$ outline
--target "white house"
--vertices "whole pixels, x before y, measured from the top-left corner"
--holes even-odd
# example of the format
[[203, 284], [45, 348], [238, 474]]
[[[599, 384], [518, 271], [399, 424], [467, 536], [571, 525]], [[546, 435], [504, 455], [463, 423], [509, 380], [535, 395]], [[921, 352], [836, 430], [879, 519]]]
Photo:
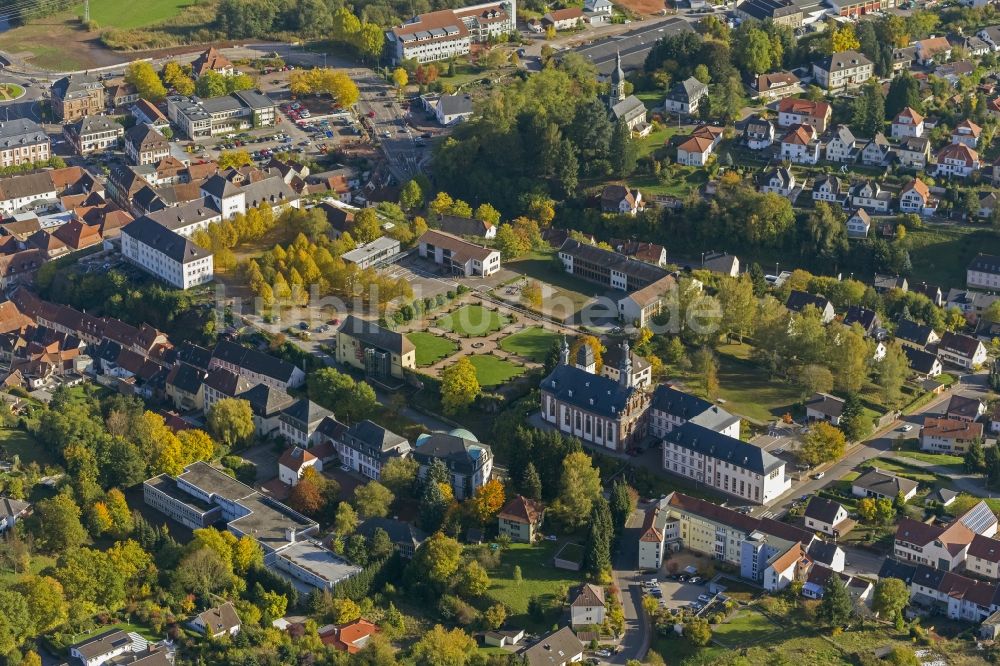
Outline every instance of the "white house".
[[815, 164], [819, 159], [820, 144], [817, 138], [817, 130], [811, 125], [800, 124], [795, 126], [781, 139], [780, 154], [781, 159], [803, 164]]
[[570, 605], [571, 617], [571, 626], [578, 627], [592, 625], [602, 625], [606, 616], [606, 607], [604, 589], [596, 585], [585, 583], [579, 589]]
[[666, 113], [686, 115], [693, 115], [697, 113], [700, 100], [706, 96], [709, 91], [708, 86], [692, 76], [687, 79], [676, 83], [666, 95], [664, 106]]
[[863, 148], [861, 152], [861, 160], [863, 164], [871, 166], [882, 166], [887, 164], [892, 154], [892, 148], [883, 133], [879, 132]]
[[7, 497], [0, 497], [0, 534], [12, 528], [20, 518], [27, 514], [31, 506], [29, 503]]
[[775, 130], [774, 123], [767, 119], [762, 118], [758, 116], [754, 116], [748, 120], [744, 128], [744, 139], [748, 148], [752, 150], [761, 150], [769, 147], [773, 144], [775, 137]]
[[762, 173], [757, 179], [758, 190], [763, 193], [772, 192], [787, 197], [795, 188], [796, 184], [796, 180], [793, 173], [788, 169], [784, 167], [778, 167]]
[[825, 155], [826, 160], [834, 162], [854, 162], [857, 156], [856, 143], [856, 139], [850, 129], [845, 125], [838, 125], [833, 129], [831, 138], [826, 142]]
[[317, 472], [322, 471], [322, 462], [314, 455], [308, 451], [298, 446], [292, 446], [284, 451], [278, 460], [278, 476], [280, 481], [289, 486], [296, 486], [308, 468], [314, 468]]
[[824, 201], [830, 203], [839, 203], [843, 202], [844, 198], [841, 181], [837, 176], [831, 175], [825, 175], [817, 178], [814, 183], [812, 191], [812, 197], [814, 201]]
[[982, 128], [968, 119], [963, 119], [955, 128], [952, 132], [951, 139], [952, 143], [960, 143], [972, 148], [977, 148], [979, 139], [982, 132]]
[[982, 423], [972, 422], [957, 419], [925, 417], [920, 439], [922, 450], [932, 452], [962, 455], [973, 442], [982, 440], [984, 427]]
[[677, 163], [686, 166], [705, 166], [714, 148], [715, 144], [710, 138], [692, 136], [678, 146], [677, 151]]
[[824, 89], [833, 90], [860, 85], [873, 76], [874, 68], [873, 63], [861, 53], [853, 50], [849, 50], [833, 54], [813, 65], [813, 73], [817, 84]]
[[924, 118], [919, 112], [908, 106], [901, 111], [893, 120], [891, 126], [891, 137], [899, 139], [906, 137], [919, 137], [923, 135], [924, 131]]
[[446, 126], [450, 126], [462, 122], [471, 118], [473, 111], [472, 99], [470, 95], [465, 93], [460, 93], [456, 94], [442, 94], [435, 107], [435, 116], [439, 124]]
[[980, 340], [969, 336], [949, 331], [944, 333], [938, 345], [938, 354], [942, 361], [969, 369], [978, 367], [985, 363], [988, 357], [986, 348]]
[[806, 403], [806, 416], [808, 421], [826, 421], [834, 425], [839, 425], [845, 403], [843, 399], [831, 395], [826, 393], [815, 393]]
[[846, 221], [847, 234], [849, 238], [854, 238], [859, 239], [867, 237], [871, 226], [871, 218], [865, 209], [859, 207]]
[[452, 273], [467, 277], [476, 276], [488, 277], [501, 269], [501, 255], [498, 250], [474, 244], [452, 235], [436, 230], [428, 230], [418, 240], [419, 256], [444, 267]]
[[846, 509], [838, 502], [817, 496], [812, 496], [805, 510], [804, 519], [806, 527], [812, 530], [819, 531], [835, 537], [840, 535], [840, 528], [849, 515]]
[[904, 186], [900, 191], [899, 200], [899, 211], [906, 213], [915, 213], [922, 216], [933, 215], [936, 211], [937, 202], [931, 195], [927, 186], [922, 180], [915, 178]]
[[863, 208], [876, 213], [887, 213], [892, 200], [891, 192], [883, 191], [879, 183], [873, 180], [865, 180], [857, 183], [852, 186], [850, 190], [850, 199], [851, 205], [857, 208]]
[[214, 277], [213, 254], [148, 217], [140, 217], [130, 223], [121, 230], [121, 242], [122, 254], [127, 260], [174, 287], [184, 289], [210, 282]]
[[196, 631], [212, 638], [218, 638], [224, 636], [235, 636], [241, 629], [241, 621], [232, 603], [227, 602], [217, 607], [209, 609], [199, 614], [192, 620], [191, 625]]
[[947, 145], [938, 151], [936, 158], [937, 163], [935, 174], [941, 176], [954, 176], [965, 178], [980, 168], [980, 159], [977, 152], [964, 143], [953, 143]]

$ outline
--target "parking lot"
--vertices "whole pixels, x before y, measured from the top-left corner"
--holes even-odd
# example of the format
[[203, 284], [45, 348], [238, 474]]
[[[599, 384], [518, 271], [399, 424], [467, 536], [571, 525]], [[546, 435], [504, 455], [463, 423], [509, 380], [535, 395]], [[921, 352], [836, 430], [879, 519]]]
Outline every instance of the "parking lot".
[[696, 612], [702, 612], [708, 604], [720, 600], [709, 592], [705, 580], [699, 577], [692, 578], [697, 582], [692, 583], [687, 576], [681, 574], [676, 577], [668, 575], [652, 576], [643, 576], [642, 583], [644, 594], [656, 597], [659, 601], [661, 607], [672, 610], [685, 609]]

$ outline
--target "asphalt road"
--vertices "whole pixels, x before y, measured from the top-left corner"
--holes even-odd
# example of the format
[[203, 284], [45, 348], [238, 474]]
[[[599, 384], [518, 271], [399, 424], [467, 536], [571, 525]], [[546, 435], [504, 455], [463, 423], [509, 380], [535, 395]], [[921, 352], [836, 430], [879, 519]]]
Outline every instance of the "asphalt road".
[[614, 67], [616, 54], [620, 52], [624, 68], [629, 69], [639, 68], [644, 64], [646, 56], [656, 42], [665, 37], [694, 29], [692, 25], [701, 19], [703, 15], [689, 15], [685, 14], [646, 21], [641, 26], [622, 34], [613, 36], [575, 48], [574, 51], [582, 55], [589, 61], [594, 64], [602, 75], [608, 75]]
[[608, 663], [623, 664], [631, 659], [641, 660], [649, 649], [652, 633], [647, 616], [641, 605], [643, 593], [642, 588], [638, 581], [639, 572], [637, 570], [639, 537], [645, 514], [645, 506], [635, 509], [629, 518], [620, 540], [619, 549], [614, 557], [613, 570], [614, 579], [621, 593], [625, 622], [625, 632], [620, 642], [620, 650]]

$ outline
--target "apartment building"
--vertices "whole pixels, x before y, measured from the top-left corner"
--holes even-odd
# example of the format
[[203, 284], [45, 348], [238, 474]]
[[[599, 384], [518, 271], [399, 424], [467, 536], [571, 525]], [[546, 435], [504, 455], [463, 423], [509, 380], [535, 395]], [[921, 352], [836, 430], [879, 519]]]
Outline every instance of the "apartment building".
[[51, 105], [54, 116], [59, 120], [65, 122], [75, 121], [85, 117], [102, 114], [105, 108], [105, 89], [102, 83], [96, 78], [88, 74], [75, 74], [58, 79], [51, 87]]
[[658, 438], [664, 438], [675, 428], [682, 426], [689, 421], [731, 438], [739, 438], [740, 433], [741, 419], [706, 400], [679, 390], [664, 383], [654, 389], [650, 405], [648, 428], [650, 434]]
[[965, 453], [973, 442], [982, 442], [983, 434], [983, 424], [952, 418], [943, 418], [925, 417], [920, 437], [921, 449], [927, 451], [961, 455]]
[[51, 140], [39, 124], [29, 119], [15, 119], [0, 122], [0, 167], [6, 167], [41, 162], [47, 160], [51, 157]]
[[386, 32], [387, 48], [394, 62], [412, 59], [422, 63], [444, 60], [470, 53], [473, 44], [483, 44], [516, 32], [516, 0], [504, 0], [500, 2], [491, 2], [458, 9], [445, 9], [419, 15], [407, 22]]
[[69, 142], [73, 145], [77, 153], [81, 155], [87, 155], [95, 152], [117, 148], [124, 134], [124, 126], [110, 117], [102, 116], [88, 116], [64, 126], [64, 134]]
[[873, 63], [865, 56], [857, 51], [850, 50], [833, 54], [814, 64], [813, 71], [817, 84], [822, 88], [833, 91], [860, 85], [872, 77], [874, 72]]
[[121, 232], [122, 253], [126, 259], [158, 278], [176, 288], [185, 289], [212, 281], [214, 274], [213, 257], [212, 253], [199, 247], [187, 239], [147, 217], [142, 217], [128, 224]]
[[305, 382], [305, 374], [302, 369], [286, 361], [254, 349], [248, 348], [231, 341], [223, 340], [217, 344], [212, 353], [209, 369], [224, 368], [246, 379], [253, 384], [264, 383], [283, 390], [301, 387]]
[[332, 441], [342, 462], [353, 470], [372, 480], [379, 480], [383, 465], [393, 458], [408, 456], [412, 449], [407, 439], [369, 420], [364, 420], [354, 424]]
[[945, 571], [953, 571], [962, 567], [966, 561], [968, 550], [975, 536], [993, 537], [997, 532], [998, 522], [996, 517], [986, 504], [981, 501], [953, 522], [946, 524], [920, 522], [909, 518], [904, 518], [899, 521], [895, 535], [893, 555], [898, 560], [924, 565]]
[[128, 130], [125, 134], [125, 154], [131, 164], [140, 166], [156, 164], [170, 155], [170, 143], [160, 132], [150, 125], [138, 124]]

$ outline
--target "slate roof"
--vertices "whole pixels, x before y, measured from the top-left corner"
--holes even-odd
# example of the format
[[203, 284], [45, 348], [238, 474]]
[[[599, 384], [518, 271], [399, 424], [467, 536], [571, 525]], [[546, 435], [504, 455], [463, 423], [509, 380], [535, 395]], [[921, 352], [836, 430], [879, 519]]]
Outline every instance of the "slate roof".
[[837, 554], [839, 547], [834, 543], [827, 542], [817, 539], [808, 547], [808, 555], [813, 561], [828, 567], [832, 566]]
[[141, 217], [126, 225], [122, 230], [122, 234], [130, 236], [143, 244], [160, 252], [172, 260], [184, 264], [210, 257], [212, 253], [198, 246], [191, 241], [167, 228], [148, 217]]
[[392, 518], [371, 517], [358, 525], [356, 532], [370, 540], [377, 529], [385, 530], [393, 544], [407, 544], [416, 548], [427, 539], [427, 535], [418, 528], [410, 523]]
[[563, 242], [558, 251], [581, 259], [588, 262], [607, 265], [609, 268], [626, 275], [630, 278], [649, 284], [667, 276], [669, 272], [663, 268], [627, 256], [616, 252], [607, 250], [569, 238]]
[[708, 86], [692, 76], [684, 80], [677, 83], [671, 88], [666, 97], [671, 100], [691, 103], [689, 102], [707, 93], [708, 91]]
[[936, 354], [910, 347], [904, 346], [903, 351], [907, 358], [910, 366], [914, 371], [923, 374], [928, 374], [934, 369], [934, 365], [937, 360]]
[[784, 466], [785, 463], [759, 447], [719, 433], [689, 421], [667, 433], [664, 440], [694, 452], [723, 461], [735, 466], [762, 475]]
[[825, 71], [830, 72], [866, 65], [871, 65], [872, 63], [867, 57], [857, 51], [849, 50], [830, 55], [816, 63], [819, 68]]
[[982, 343], [978, 339], [958, 333], [947, 331], [941, 338], [939, 345], [939, 349], [946, 350], [963, 356], [971, 359]]
[[264, 383], [260, 383], [246, 391], [240, 393], [237, 397], [248, 401], [254, 414], [260, 417], [269, 418], [291, 406], [296, 401], [287, 392]]
[[327, 416], [333, 416], [332, 412], [317, 404], [307, 398], [302, 398], [283, 410], [282, 415], [299, 423], [309, 425], [320, 421]]
[[916, 488], [918, 484], [914, 481], [882, 472], [876, 469], [871, 469], [850, 483], [854, 486], [860, 487], [883, 496], [894, 497], [901, 491], [907, 494]]
[[897, 322], [895, 335], [896, 337], [922, 346], [928, 344], [930, 338], [933, 331], [932, 327], [918, 323], [908, 319], [901, 319]]
[[866, 332], [871, 332], [873, 328], [877, 328], [880, 324], [879, 318], [877, 312], [857, 305], [851, 305], [848, 309], [844, 317], [844, 324], [849, 326], [856, 322], [859, 323]]
[[552, 395], [558, 400], [575, 406], [586, 411], [616, 420], [626, 409], [630, 398], [637, 389], [633, 387], [626, 387], [619, 382], [606, 377], [592, 374], [574, 366], [566, 365], [558, 365], [542, 382], [540, 386], [541, 390]]
[[807, 306], [811, 305], [815, 307], [822, 313], [830, 303], [829, 299], [823, 296], [810, 294], [806, 292], [792, 289], [786, 302], [786, 307], [790, 310], [797, 312], [803, 312]]
[[172, 368], [166, 379], [167, 385], [171, 385], [184, 392], [192, 394], [196, 394], [202, 387], [206, 374], [204, 370], [182, 362]]
[[421, 464], [429, 464], [430, 460], [435, 458], [443, 461], [449, 469], [470, 473], [481, 466], [479, 460], [484, 455], [491, 455], [490, 447], [475, 441], [449, 434], [441, 433], [433, 433], [426, 438], [417, 442], [417, 446], [413, 449], [412, 454]]
[[805, 404], [806, 408], [820, 413], [833, 418], [840, 417], [843, 411], [845, 403], [843, 399], [824, 393], [816, 393]]
[[805, 518], [811, 518], [834, 526], [838, 514], [843, 508], [838, 502], [817, 496], [813, 496], [810, 500], [805, 510]]
[[347, 446], [375, 459], [383, 459], [386, 453], [391, 453], [396, 456], [401, 450], [405, 452], [411, 450], [407, 439], [367, 419], [354, 424], [343, 434], [341, 441]]
[[539, 642], [525, 650], [522, 654], [529, 666], [562, 666], [582, 654], [583, 649], [580, 641], [569, 627], [563, 627], [557, 631], [542, 638]]
[[946, 412], [949, 417], [962, 417], [974, 420], [979, 417], [982, 403], [979, 399], [960, 395], [951, 395]]
[[213, 351], [213, 357], [245, 369], [286, 383], [290, 381], [296, 368], [293, 364], [265, 353], [251, 349], [230, 341], [220, 341]]

